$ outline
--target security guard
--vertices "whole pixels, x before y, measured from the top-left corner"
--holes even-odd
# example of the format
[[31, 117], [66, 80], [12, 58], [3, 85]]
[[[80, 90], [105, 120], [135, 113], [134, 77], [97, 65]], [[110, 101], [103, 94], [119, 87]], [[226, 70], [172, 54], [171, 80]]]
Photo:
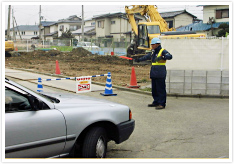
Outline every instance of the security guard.
[[151, 52], [144, 56], [138, 59], [135, 59], [135, 62], [139, 62], [147, 60], [151, 60], [152, 64], [150, 72], [151, 83], [152, 87], [152, 96], [154, 100], [152, 103], [153, 104], [148, 104], [148, 107], [156, 107], [156, 109], [164, 109], [166, 105], [166, 86], [165, 82], [166, 76], [166, 60], [170, 60], [172, 59], [172, 55], [166, 50], [161, 47], [161, 40], [158, 38], [154, 38], [151, 40], [152, 54]]

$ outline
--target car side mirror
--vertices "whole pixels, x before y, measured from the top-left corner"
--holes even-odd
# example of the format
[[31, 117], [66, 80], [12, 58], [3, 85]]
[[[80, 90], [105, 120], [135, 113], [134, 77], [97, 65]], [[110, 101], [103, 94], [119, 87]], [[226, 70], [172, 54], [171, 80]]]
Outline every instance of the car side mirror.
[[33, 110], [36, 110], [34, 111], [39, 110], [43, 109], [43, 102], [37, 98], [31, 95], [28, 95], [28, 97], [31, 107], [32, 105]]

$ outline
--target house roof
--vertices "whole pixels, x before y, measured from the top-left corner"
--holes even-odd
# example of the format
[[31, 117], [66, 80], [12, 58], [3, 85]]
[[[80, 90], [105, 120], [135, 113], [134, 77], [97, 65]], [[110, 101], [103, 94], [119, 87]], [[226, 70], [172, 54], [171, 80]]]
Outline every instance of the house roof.
[[[14, 27], [15, 32], [16, 31], [19, 31], [17, 30], [22, 31], [39, 31], [39, 29], [38, 25], [20, 25], [16, 27]], [[13, 29], [14, 28], [9, 29], [12, 31]]]
[[41, 21], [42, 26], [46, 27], [49, 26], [50, 26], [56, 23], [56, 21]]
[[[94, 27], [96, 26], [85, 26], [84, 29], [84, 33], [88, 33], [96, 28]], [[81, 34], [82, 33], [82, 29], [81, 28], [77, 30], [72, 32], [72, 34]]]
[[[211, 24], [203, 23], [202, 21], [198, 23], [193, 23], [186, 26], [181, 27], [176, 29], [176, 31], [207, 31], [211, 29]], [[213, 23], [212, 26], [214, 28], [218, 28], [220, 24], [225, 23], [229, 25], [229, 22], [216, 22], [218, 23]]]
[[108, 17], [109, 18], [116, 17], [124, 15], [124, 13], [120, 12], [116, 13], [110, 13], [99, 15], [94, 15], [93, 17], [94, 19], [99, 18], [104, 18]]
[[[107, 18], [105, 17], [110, 18], [120, 17], [124, 19], [128, 19], [126, 15], [126, 13], [118, 12], [116, 13], [110, 13], [106, 14], [98, 15], [93, 16], [93, 20], [94, 19]], [[136, 21], [137, 20], [141, 20], [141, 18], [135, 16]]]
[[164, 18], [169, 18], [174, 17], [178, 15], [186, 13], [194, 18], [198, 18], [185, 10], [179, 10], [181, 11], [176, 11], [166, 12], [160, 13], [161, 17]]
[[58, 23], [81, 23], [82, 21], [83, 20], [75, 15], [71, 15], [73, 16], [69, 16], [69, 17], [65, 19], [61, 19], [56, 22]]

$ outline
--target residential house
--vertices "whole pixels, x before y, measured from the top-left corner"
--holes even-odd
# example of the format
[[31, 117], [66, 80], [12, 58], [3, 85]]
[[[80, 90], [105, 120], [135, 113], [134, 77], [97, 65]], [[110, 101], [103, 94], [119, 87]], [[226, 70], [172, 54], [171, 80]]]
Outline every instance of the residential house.
[[177, 31], [195, 31], [198, 33], [206, 33], [208, 37], [209, 36], [213, 36], [217, 35], [217, 34], [220, 29], [218, 28], [220, 24], [227, 23], [225, 24], [229, 25], [229, 6], [227, 5], [203, 5], [203, 21], [198, 22], [187, 25], [183, 27], [177, 29]]
[[30, 39], [34, 39], [38, 38], [39, 33], [39, 29], [38, 25], [21, 25], [10, 29], [10, 35], [12, 38], [12, 40], [17, 40], [21, 39], [23, 40]]
[[55, 22], [55, 21], [50, 22], [44, 21], [42, 21], [42, 28], [41, 26], [42, 33], [42, 37], [43, 39], [49, 41], [47, 40], [53, 41], [53, 39], [55, 39], [59, 38], [62, 34], [64, 32], [66, 32], [70, 30], [70, 32], [76, 31], [76, 30], [81, 28], [82, 21], [83, 20], [75, 15], [72, 15], [65, 19], [61, 19]]
[[[88, 19], [84, 21], [84, 38], [85, 42], [87, 40], [91, 40], [91, 39], [95, 40], [96, 36], [95, 24], [95, 20], [91, 19]], [[82, 28], [79, 29], [72, 32], [73, 35], [79, 42], [82, 38]]]
[[57, 30], [56, 21], [41, 21], [41, 27], [42, 25], [41, 31], [41, 35], [43, 36], [41, 36], [43, 40], [53, 40], [53, 37], [57, 37], [56, 33], [57, 34], [58, 33]]
[[178, 11], [166, 12], [160, 13], [160, 14], [163, 19], [168, 23], [168, 27], [171, 28], [177, 28], [183, 26], [185, 26], [192, 23], [196, 20], [197, 17], [193, 15], [185, 10], [182, 10]]
[[82, 19], [78, 17], [75, 15], [72, 16], [68, 17], [70, 18], [58, 20], [57, 24], [58, 28], [58, 37], [62, 35], [62, 33], [67, 31], [70, 30], [71, 32], [76, 30], [80, 28], [81, 28], [82, 23]]
[[[112, 42], [112, 37], [113, 39], [113, 41], [117, 43], [115, 44], [124, 44], [124, 42], [130, 42], [132, 28], [128, 21], [128, 19], [126, 15], [126, 13], [119, 12], [117, 13], [112, 13], [94, 16], [93, 19], [94, 21], [95, 19], [96, 38], [100, 43], [103, 40], [108, 40], [109, 44]], [[135, 17], [137, 23], [140, 21], [145, 21], [145, 19], [143, 16], [137, 15]], [[103, 43], [106, 44], [108, 43]]]

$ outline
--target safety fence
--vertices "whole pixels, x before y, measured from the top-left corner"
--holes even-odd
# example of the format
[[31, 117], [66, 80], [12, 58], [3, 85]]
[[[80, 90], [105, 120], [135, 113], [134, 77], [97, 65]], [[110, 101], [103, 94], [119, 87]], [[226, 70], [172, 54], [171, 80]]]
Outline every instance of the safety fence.
[[[17, 51], [24, 51], [28, 52], [36, 50], [50, 50], [55, 49], [61, 51], [72, 51], [73, 48], [75, 48], [79, 47], [78, 42], [76, 39], [72, 38], [73, 39], [55, 39], [46, 41], [44, 40], [38, 41], [40, 40], [33, 40], [29, 39], [25, 40], [15, 40], [14, 43], [16, 49], [17, 47]], [[102, 55], [110, 55], [114, 52], [115, 55], [126, 55], [127, 48], [130, 43], [130, 41], [124, 41], [120, 39], [109, 38], [107, 39], [104, 38], [100, 39], [89, 39], [83, 42], [88, 42], [96, 46], [84, 47], [82, 48], [84, 48], [92, 52], [92, 53], [96, 53]]]
[[[203, 39], [188, 39], [190, 38], [184, 39], [162, 39], [162, 46], [174, 54], [183, 55], [187, 55], [191, 54], [198, 59], [199, 55], [203, 54], [203, 57], [205, 57], [209, 54], [213, 54], [217, 53], [224, 54], [228, 53], [229, 47], [229, 38], [225, 37], [208, 37]], [[28, 40], [18, 40], [14, 41], [15, 47], [19, 51], [25, 51], [27, 52], [35, 50], [43, 49], [47, 50], [55, 48], [60, 51], [72, 51], [72, 49], [77, 47], [78, 42], [73, 39], [53, 39], [52, 41], [48, 41]], [[118, 56], [127, 54], [127, 48], [130, 44], [130, 40], [125, 39], [101, 38], [96, 39], [89, 39], [86, 41], [96, 45], [98, 47], [84, 47], [93, 53], [96, 53], [102, 55], [109, 55], [113, 54]]]
[[109, 71], [107, 74], [95, 75], [90, 76], [72, 77], [61, 78], [47, 79], [43, 79], [39, 77], [38, 79], [37, 90], [39, 92], [43, 92], [43, 86], [42, 81], [52, 81], [69, 80], [75, 80], [76, 82], [76, 93], [77, 93], [91, 92], [92, 85], [91, 80], [92, 77], [96, 77], [107, 76], [106, 84], [104, 93], [101, 93], [101, 95], [106, 96], [114, 96], [117, 94], [114, 94], [112, 88], [111, 74]]
[[166, 84], [166, 89], [168, 94], [181, 95], [191, 95], [210, 96], [221, 96], [228, 97], [229, 95], [229, 71], [216, 71], [194, 70], [169, 70], [167, 71]]

